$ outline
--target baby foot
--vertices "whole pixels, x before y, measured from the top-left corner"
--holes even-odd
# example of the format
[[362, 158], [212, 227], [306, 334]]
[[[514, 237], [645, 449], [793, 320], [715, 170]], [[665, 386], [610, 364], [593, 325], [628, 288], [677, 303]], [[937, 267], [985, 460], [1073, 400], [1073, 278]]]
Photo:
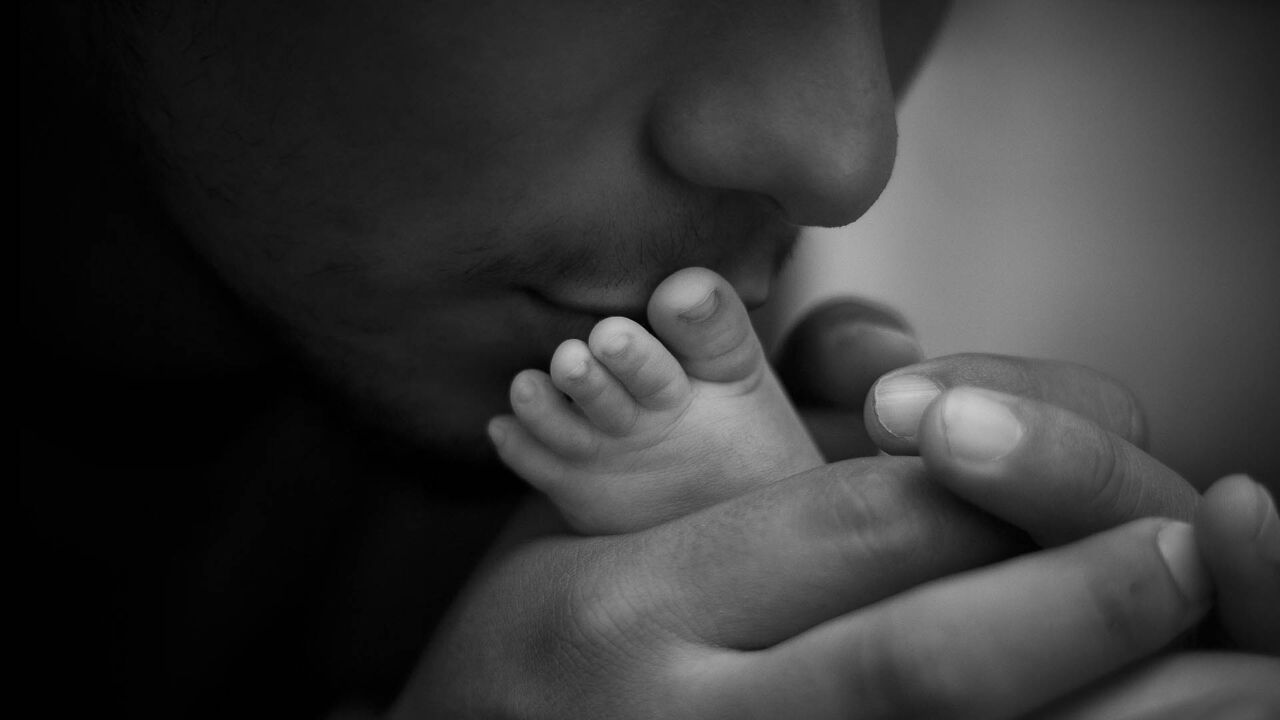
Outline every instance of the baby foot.
[[567, 340], [554, 352], [549, 374], [534, 370], [521, 371], [512, 382], [510, 394], [514, 416], [494, 417], [488, 429], [501, 458], [511, 469], [551, 497], [575, 528], [590, 534], [622, 532], [648, 527], [743, 491], [744, 487], [778, 480], [818, 465], [823, 461], [768, 364], [741, 300], [725, 279], [707, 269], [693, 268], [677, 272], [658, 286], [650, 300], [647, 315], [657, 337], [626, 317], [602, 319], [593, 329], [587, 342]]

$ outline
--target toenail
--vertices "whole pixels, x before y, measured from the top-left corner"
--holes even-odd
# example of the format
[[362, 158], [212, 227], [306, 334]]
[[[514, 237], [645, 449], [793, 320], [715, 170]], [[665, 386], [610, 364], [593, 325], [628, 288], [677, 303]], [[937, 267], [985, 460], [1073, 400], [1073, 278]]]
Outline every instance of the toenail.
[[566, 379], [578, 381], [584, 378], [588, 372], [588, 364], [585, 358], [570, 366], [565, 372]]
[[528, 403], [533, 401], [536, 393], [536, 389], [532, 380], [526, 376], [521, 376], [516, 379], [513, 385], [512, 392], [513, 401], [521, 403]]
[[632, 339], [629, 333], [620, 333], [609, 338], [602, 343], [601, 351], [605, 354], [612, 357], [618, 357], [625, 353], [630, 347]]
[[716, 310], [719, 303], [717, 289], [712, 289], [703, 299], [683, 312], [679, 313], [679, 317], [684, 320], [691, 322], [700, 322], [705, 320], [711, 316]]

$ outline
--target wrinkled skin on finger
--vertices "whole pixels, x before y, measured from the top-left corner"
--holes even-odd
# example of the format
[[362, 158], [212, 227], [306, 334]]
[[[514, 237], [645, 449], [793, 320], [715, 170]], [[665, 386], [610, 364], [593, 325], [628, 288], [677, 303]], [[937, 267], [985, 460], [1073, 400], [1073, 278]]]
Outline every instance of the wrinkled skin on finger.
[[[774, 717], [800, 711], [807, 717], [1013, 717], [1163, 646], [1205, 611], [1208, 590], [1187, 525], [1180, 525], [1180, 548], [1166, 558], [1165, 521], [1140, 521], [1073, 545], [956, 575], [957, 564], [988, 564], [969, 543], [983, 538], [982, 517], [937, 536], [938, 513], [949, 513], [944, 496], [899, 496], [899, 518], [928, 503], [934, 505], [924, 517], [859, 535], [850, 531], [866, 520], [867, 497], [851, 493], [861, 478], [818, 475], [787, 482], [643, 533], [599, 539], [554, 535], [516, 542], [493, 557], [449, 619], [393, 717]], [[949, 575], [945, 580], [920, 584], [929, 575]], [[911, 486], [910, 473], [894, 478]], [[880, 504], [894, 492], [886, 484]]]

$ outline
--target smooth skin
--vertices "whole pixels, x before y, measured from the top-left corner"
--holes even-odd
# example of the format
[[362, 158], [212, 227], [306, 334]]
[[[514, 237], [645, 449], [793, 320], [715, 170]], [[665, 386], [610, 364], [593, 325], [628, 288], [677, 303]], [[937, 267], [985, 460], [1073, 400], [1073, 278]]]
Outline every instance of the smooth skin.
[[741, 492], [822, 465], [822, 458], [769, 365], [742, 302], [726, 279], [702, 267], [678, 271], [657, 286], [646, 310], [656, 336], [628, 317], [602, 319], [592, 330], [587, 341], [565, 340], [553, 355], [548, 373], [526, 369], [511, 382], [513, 414], [490, 420], [489, 431], [498, 453], [506, 465], [549, 497], [576, 531], [591, 535], [627, 532], [650, 527]]

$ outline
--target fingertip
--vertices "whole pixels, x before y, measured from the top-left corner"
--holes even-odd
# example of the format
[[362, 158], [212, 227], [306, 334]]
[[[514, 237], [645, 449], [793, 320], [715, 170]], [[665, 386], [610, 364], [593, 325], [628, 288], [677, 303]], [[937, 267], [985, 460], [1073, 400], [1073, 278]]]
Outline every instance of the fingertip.
[[1241, 648], [1273, 653], [1280, 650], [1280, 615], [1275, 609], [1280, 601], [1280, 522], [1274, 501], [1265, 488], [1247, 476], [1233, 475], [1219, 480], [1207, 490], [1196, 515], [1198, 546], [1218, 590], [1217, 613], [1228, 634]]
[[1253, 545], [1270, 556], [1272, 562], [1280, 564], [1280, 529], [1275, 502], [1266, 488], [1245, 474], [1233, 474], [1218, 480], [1207, 489], [1197, 513], [1197, 524], [1203, 528], [1211, 541], [1233, 544]]
[[1018, 398], [981, 388], [959, 387], [943, 391], [923, 409], [923, 417], [920, 421], [917, 439], [920, 454], [929, 466], [950, 476], [974, 479], [1001, 477], [1027, 437], [1028, 429], [1018, 407]]
[[918, 440], [926, 409], [942, 394], [942, 387], [926, 376], [909, 373], [901, 373], [883, 377], [874, 384], [866, 402], [866, 420], [869, 430], [886, 451], [901, 454], [915, 451], [918, 447]]

